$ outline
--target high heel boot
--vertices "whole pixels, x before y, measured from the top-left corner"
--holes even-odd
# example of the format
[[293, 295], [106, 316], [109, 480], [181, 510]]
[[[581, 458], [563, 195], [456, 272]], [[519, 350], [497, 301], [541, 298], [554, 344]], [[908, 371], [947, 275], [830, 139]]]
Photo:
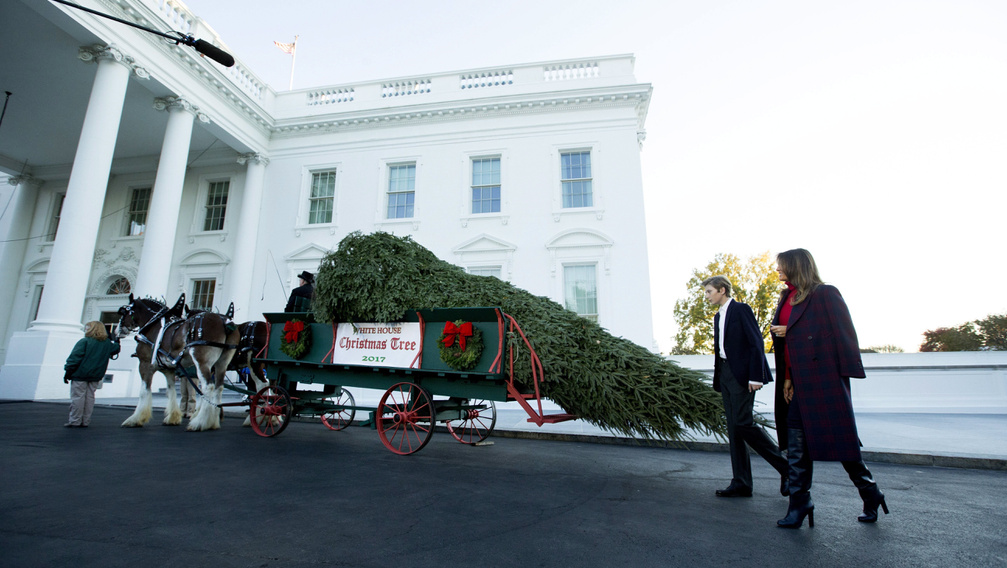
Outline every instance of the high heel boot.
[[791, 428], [788, 432], [789, 497], [789, 504], [787, 515], [776, 523], [782, 528], [800, 528], [803, 524], [804, 518], [808, 517], [810, 527], [815, 526], [813, 517], [814, 505], [810, 495], [810, 490], [812, 479], [812, 461], [808, 452], [803, 430]]
[[885, 514], [890, 514], [883, 494], [879, 489], [871, 474], [862, 460], [855, 462], [842, 462], [844, 468], [858, 490], [864, 504], [863, 514], [858, 516], [858, 522], [873, 523], [878, 520], [878, 508], [881, 507]]

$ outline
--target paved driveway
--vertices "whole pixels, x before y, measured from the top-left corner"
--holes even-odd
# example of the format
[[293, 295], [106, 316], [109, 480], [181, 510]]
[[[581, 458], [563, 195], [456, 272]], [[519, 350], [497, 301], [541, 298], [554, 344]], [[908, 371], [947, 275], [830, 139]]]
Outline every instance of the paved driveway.
[[712, 493], [726, 484], [730, 468], [727, 454], [624, 446], [498, 438], [486, 447], [467, 447], [440, 433], [418, 454], [404, 457], [388, 453], [373, 430], [355, 427], [334, 433], [318, 424], [295, 422], [278, 438], [261, 439], [229, 417], [219, 432], [193, 433], [156, 424], [142, 429], [119, 429], [129, 410], [98, 407], [89, 429], [65, 429], [66, 405], [38, 403], [0, 403], [0, 477], [0, 562], [1, 566], [158, 567], [418, 567], [793, 566], [1007, 566], [1007, 476], [1004, 472], [872, 464], [892, 511], [875, 526], [856, 523], [860, 500], [839, 464], [818, 463], [813, 493], [817, 506], [815, 528], [790, 531], [774, 527], [787, 508], [773, 469], [755, 457], [756, 495], [750, 499], [718, 499]]

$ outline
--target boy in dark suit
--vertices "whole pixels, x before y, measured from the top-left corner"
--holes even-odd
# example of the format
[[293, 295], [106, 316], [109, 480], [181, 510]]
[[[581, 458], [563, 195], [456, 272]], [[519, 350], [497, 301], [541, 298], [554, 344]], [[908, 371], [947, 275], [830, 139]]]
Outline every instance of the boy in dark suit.
[[756, 391], [773, 380], [765, 355], [763, 339], [752, 309], [746, 304], [731, 299], [731, 282], [725, 276], [715, 276], [702, 281], [707, 301], [721, 307], [714, 319], [714, 340], [715, 360], [713, 388], [722, 393], [727, 424], [733, 475], [732, 481], [726, 489], [716, 490], [716, 495], [722, 497], [750, 497], [752, 493], [752, 478], [750, 458], [746, 444], [750, 446], [781, 474], [781, 494], [787, 496], [788, 464], [776, 444], [761, 427], [754, 425], [753, 409]]

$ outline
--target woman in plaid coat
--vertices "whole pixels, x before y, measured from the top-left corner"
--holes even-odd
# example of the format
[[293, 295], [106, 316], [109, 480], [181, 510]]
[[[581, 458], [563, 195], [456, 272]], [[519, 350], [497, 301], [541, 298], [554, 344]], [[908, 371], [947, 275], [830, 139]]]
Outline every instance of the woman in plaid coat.
[[776, 416], [781, 447], [787, 447], [789, 469], [790, 503], [786, 517], [778, 521], [778, 527], [800, 528], [806, 515], [812, 527], [814, 506], [810, 494], [813, 461], [840, 461], [859, 491], [864, 503], [864, 513], [857, 518], [862, 522], [876, 522], [878, 506], [888, 513], [884, 497], [862, 459], [852, 404], [849, 378], [865, 378], [856, 332], [847, 307], [837, 288], [822, 283], [812, 255], [806, 249], [794, 249], [777, 255], [779, 277], [788, 286], [783, 291], [771, 327], [777, 362], [778, 381]]

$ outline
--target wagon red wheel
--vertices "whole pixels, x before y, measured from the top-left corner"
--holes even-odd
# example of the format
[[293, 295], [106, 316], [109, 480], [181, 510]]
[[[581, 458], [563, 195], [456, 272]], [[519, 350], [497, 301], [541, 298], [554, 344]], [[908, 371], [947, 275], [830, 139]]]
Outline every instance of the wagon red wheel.
[[496, 410], [494, 401], [471, 399], [465, 404], [468, 408], [462, 411], [463, 418], [446, 422], [448, 430], [455, 439], [465, 444], [475, 444], [487, 438], [492, 432], [495, 426], [496, 416]]
[[381, 440], [388, 449], [397, 454], [406, 455], [417, 452], [427, 444], [433, 432], [435, 412], [430, 395], [421, 387], [412, 383], [403, 382], [390, 387], [381, 398], [377, 410], [377, 429]]
[[253, 431], [257, 434], [264, 437], [274, 437], [283, 431], [289, 423], [293, 409], [290, 397], [283, 387], [275, 386], [267, 386], [258, 391], [250, 400], [250, 421]]
[[352, 423], [355, 415], [355, 400], [352, 394], [348, 391], [342, 390], [341, 394], [333, 396], [323, 399], [324, 404], [342, 407], [329, 410], [322, 414], [321, 420], [324, 425], [331, 430], [337, 431], [344, 429]]

